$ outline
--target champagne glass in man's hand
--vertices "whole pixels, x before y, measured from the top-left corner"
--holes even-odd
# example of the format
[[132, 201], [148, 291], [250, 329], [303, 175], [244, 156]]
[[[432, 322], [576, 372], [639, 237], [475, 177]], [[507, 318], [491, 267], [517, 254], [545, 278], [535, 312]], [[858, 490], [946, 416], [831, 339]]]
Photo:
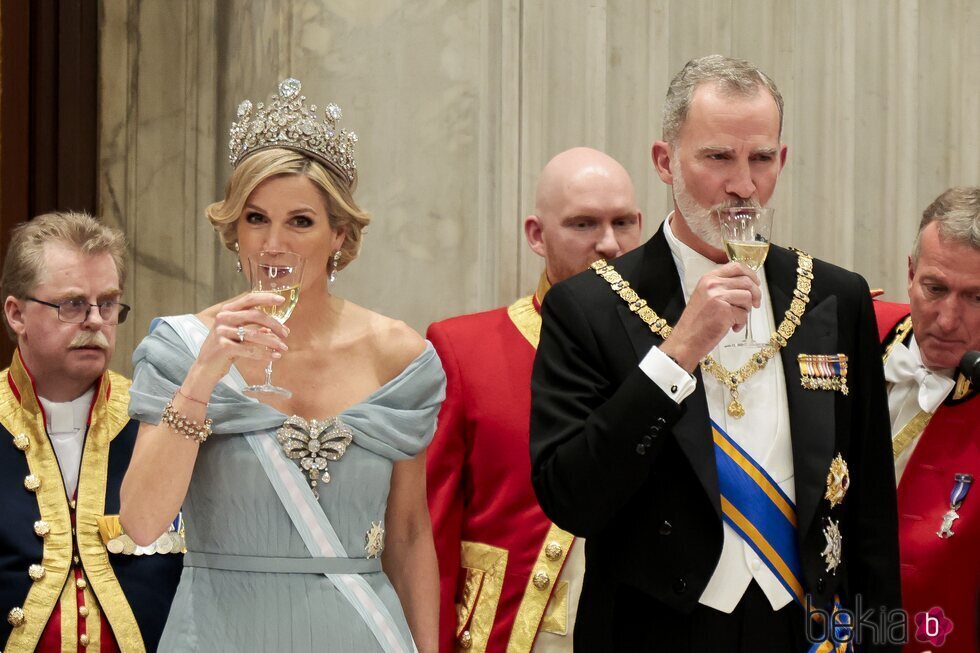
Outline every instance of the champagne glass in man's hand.
[[[739, 262], [757, 272], [764, 264], [768, 251], [772, 225], [773, 209], [758, 207], [734, 207], [716, 210], [726, 252], [730, 260]], [[728, 346], [761, 348], [767, 343], [755, 341], [752, 335], [750, 307], [746, 320], [746, 326], [743, 340]]]

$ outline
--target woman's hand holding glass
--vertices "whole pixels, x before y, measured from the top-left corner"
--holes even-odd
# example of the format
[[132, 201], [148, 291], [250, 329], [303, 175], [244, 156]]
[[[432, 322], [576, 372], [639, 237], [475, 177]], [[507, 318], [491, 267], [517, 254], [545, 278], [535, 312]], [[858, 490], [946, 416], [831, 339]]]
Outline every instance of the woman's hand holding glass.
[[223, 304], [216, 315], [211, 331], [203, 344], [199, 355], [191, 372], [217, 383], [238, 359], [253, 360], [267, 365], [280, 358], [288, 348], [285, 342], [289, 329], [266, 312], [286, 301], [281, 295], [265, 292], [251, 292]]
[[[285, 301], [269, 306], [259, 307], [281, 324], [288, 320], [298, 302], [305, 263], [305, 258], [294, 252], [269, 250], [259, 252], [249, 257], [249, 271], [253, 293], [265, 294], [280, 297]], [[272, 359], [266, 364], [264, 382], [260, 384], [250, 384], [242, 390], [249, 394], [275, 394], [288, 398], [292, 396], [292, 391], [272, 384]], [[236, 334], [242, 342], [247, 338], [247, 331], [239, 327]]]

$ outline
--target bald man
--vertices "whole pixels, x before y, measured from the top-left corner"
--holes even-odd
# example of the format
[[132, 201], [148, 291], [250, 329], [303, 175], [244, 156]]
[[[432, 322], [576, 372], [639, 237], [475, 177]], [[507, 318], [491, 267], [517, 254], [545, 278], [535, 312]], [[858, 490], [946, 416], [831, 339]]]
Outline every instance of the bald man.
[[572, 651], [572, 629], [584, 568], [583, 544], [550, 522], [539, 507], [530, 482], [528, 427], [531, 370], [541, 325], [540, 304], [551, 285], [582, 271], [599, 258], [613, 259], [639, 245], [642, 217], [636, 206], [633, 185], [625, 169], [607, 154], [588, 148], [575, 148], [556, 155], [539, 174], [534, 213], [524, 220], [525, 235], [532, 250], [546, 261], [536, 292], [506, 307], [438, 322], [430, 326], [427, 336], [440, 354], [448, 379], [447, 392], [427, 461], [428, 494], [441, 579], [440, 651], [538, 652]]

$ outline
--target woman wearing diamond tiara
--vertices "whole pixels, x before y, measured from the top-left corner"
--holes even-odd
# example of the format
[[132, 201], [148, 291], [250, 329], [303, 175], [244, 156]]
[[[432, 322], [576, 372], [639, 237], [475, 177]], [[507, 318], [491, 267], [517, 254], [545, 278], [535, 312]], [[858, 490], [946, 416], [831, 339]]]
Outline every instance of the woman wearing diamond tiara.
[[[338, 128], [340, 109], [329, 104], [323, 119], [301, 94], [298, 80], [284, 80], [268, 105], [243, 102], [231, 130], [232, 175], [223, 201], [208, 206], [208, 218], [246, 271], [259, 251], [294, 252], [306, 259], [299, 299], [286, 327], [264, 313], [284, 300], [274, 293], [247, 293], [193, 315], [157, 319], [135, 353], [130, 413], [143, 423], [121, 493], [121, 520], [127, 534], [139, 544], [153, 542], [183, 506], [187, 548], [184, 572], [159, 649], [170, 651], [282, 651], [404, 652], [436, 650], [438, 576], [425, 497], [424, 455], [444, 393], [445, 377], [433, 347], [403, 323], [379, 315], [331, 294], [332, 278], [356, 257], [368, 216], [353, 202], [355, 134]], [[247, 384], [263, 381], [265, 364], [274, 361], [275, 383], [293, 391], [292, 398], [266, 394], [256, 399], [241, 393]]]

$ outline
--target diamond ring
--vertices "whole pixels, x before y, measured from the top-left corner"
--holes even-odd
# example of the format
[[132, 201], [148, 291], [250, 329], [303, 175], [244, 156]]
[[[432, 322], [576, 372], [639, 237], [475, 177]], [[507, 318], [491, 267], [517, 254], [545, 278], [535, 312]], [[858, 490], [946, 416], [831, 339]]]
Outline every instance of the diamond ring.
[[244, 343], [245, 339], [246, 331], [244, 326], [240, 325], [237, 329], [237, 336], [240, 343]]

